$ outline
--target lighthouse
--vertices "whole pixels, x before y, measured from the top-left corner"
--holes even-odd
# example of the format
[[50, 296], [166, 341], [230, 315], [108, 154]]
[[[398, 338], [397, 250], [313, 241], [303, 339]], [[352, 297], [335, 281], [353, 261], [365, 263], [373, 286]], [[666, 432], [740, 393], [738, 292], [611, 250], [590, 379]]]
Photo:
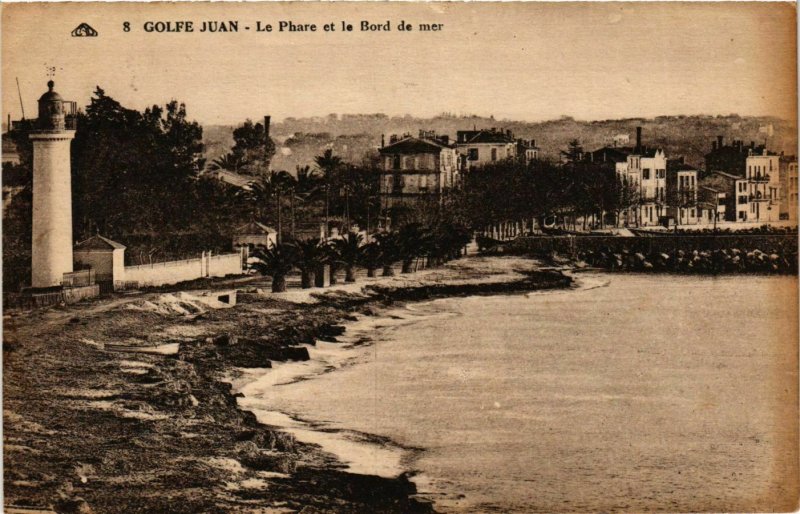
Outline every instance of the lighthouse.
[[64, 101], [54, 89], [54, 83], [51, 79], [48, 83], [48, 91], [38, 99], [38, 118], [35, 129], [30, 133], [33, 148], [32, 277], [31, 286], [36, 289], [62, 286], [64, 274], [73, 272], [71, 168], [70, 146], [75, 134], [75, 103]]

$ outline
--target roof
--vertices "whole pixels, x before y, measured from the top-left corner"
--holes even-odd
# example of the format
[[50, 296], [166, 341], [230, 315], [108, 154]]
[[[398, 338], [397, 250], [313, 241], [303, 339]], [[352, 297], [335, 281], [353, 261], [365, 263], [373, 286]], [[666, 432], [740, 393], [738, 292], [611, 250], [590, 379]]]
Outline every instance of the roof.
[[121, 249], [124, 250], [126, 246], [97, 234], [85, 240], [80, 242], [75, 245], [75, 250], [90, 251], [105, 251]]
[[512, 143], [516, 142], [512, 134], [506, 132], [494, 130], [479, 130], [475, 131], [457, 131], [457, 141], [461, 144]]
[[644, 158], [651, 158], [655, 157], [657, 153], [661, 152], [663, 153], [662, 149], [660, 148], [655, 149], [651, 148], [643, 148], [640, 152], [636, 153], [635, 151], [634, 154]]
[[604, 162], [608, 161], [613, 162], [626, 162], [628, 155], [632, 153], [633, 149], [626, 147], [609, 147], [607, 146], [591, 152], [590, 153], [594, 162]]
[[697, 171], [697, 168], [688, 164], [684, 163], [676, 162], [672, 161], [668, 161], [668, 171]]
[[249, 189], [251, 184], [254, 182], [254, 177], [243, 175], [233, 172], [219, 169], [219, 170], [208, 171], [207, 174], [214, 177], [219, 180], [233, 186], [244, 189]]
[[235, 229], [234, 233], [238, 235], [255, 234], [273, 234], [278, 232], [274, 229], [261, 223], [254, 221], [252, 221]]
[[409, 136], [379, 149], [381, 154], [405, 154], [428, 153], [438, 153], [443, 149], [452, 147], [440, 141]]
[[54, 82], [52, 80], [47, 83], [49, 91], [45, 93], [39, 98], [39, 102], [46, 101], [63, 101], [62, 97], [58, 93], [53, 90], [54, 86]]
[[716, 175], [730, 179], [737, 180], [745, 180], [745, 177], [740, 176], [725, 172], [721, 171], [712, 171], [711, 173], [712, 175]]

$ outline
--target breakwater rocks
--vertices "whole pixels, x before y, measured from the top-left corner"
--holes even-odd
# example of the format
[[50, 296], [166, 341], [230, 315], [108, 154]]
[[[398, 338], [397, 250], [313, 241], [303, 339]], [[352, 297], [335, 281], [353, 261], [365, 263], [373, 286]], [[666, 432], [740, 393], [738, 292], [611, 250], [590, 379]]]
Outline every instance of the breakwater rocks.
[[687, 234], [659, 233], [648, 236], [628, 236], [598, 235], [540, 236], [522, 237], [508, 243], [503, 249], [504, 253], [523, 255], [552, 259], [554, 255], [601, 268], [624, 271], [657, 271], [691, 273], [763, 273], [798, 274], [798, 241], [796, 233], [761, 233]]
[[617, 251], [609, 248], [604, 250], [590, 250], [578, 252], [577, 257], [578, 262], [615, 271], [635, 271], [640, 272], [655, 271], [710, 274], [733, 273], [751, 273], [796, 274], [798, 269], [797, 255], [781, 250], [765, 252], [758, 249], [739, 249], [693, 250], [689, 251], [677, 250], [672, 252], [654, 251], [647, 254], [625, 250]]

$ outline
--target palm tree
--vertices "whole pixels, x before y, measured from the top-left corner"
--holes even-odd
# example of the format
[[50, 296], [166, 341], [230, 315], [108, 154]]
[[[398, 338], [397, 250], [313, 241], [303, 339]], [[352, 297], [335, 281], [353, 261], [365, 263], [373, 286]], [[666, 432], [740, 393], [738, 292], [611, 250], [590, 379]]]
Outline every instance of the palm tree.
[[221, 170], [237, 172], [243, 164], [241, 157], [232, 153], [229, 153], [213, 160], [209, 166], [209, 169], [213, 171]]
[[277, 172], [271, 171], [269, 175], [269, 179], [272, 184], [277, 210], [278, 232], [278, 242], [282, 242], [282, 203], [284, 195], [288, 195], [290, 199], [291, 219], [291, 230], [292, 238], [294, 238], [295, 225], [294, 214], [294, 204], [295, 192], [297, 185], [297, 181], [291, 174], [286, 171], [279, 171]]
[[320, 265], [324, 264], [325, 258], [325, 248], [320, 243], [319, 237], [295, 242], [297, 250], [297, 259], [295, 266], [301, 271], [301, 287], [305, 289], [312, 287], [316, 270]]
[[298, 166], [296, 168], [296, 174], [297, 194], [304, 199], [314, 198], [320, 191], [320, 186], [321, 178], [316, 170], [312, 170], [309, 166]]
[[272, 277], [272, 292], [286, 292], [286, 277], [292, 270], [297, 260], [297, 248], [292, 244], [278, 244], [266, 249], [257, 249], [252, 256], [259, 260], [250, 266], [263, 275]]
[[400, 260], [400, 251], [397, 233], [393, 232], [383, 232], [375, 235], [375, 241], [378, 246], [380, 255], [380, 261], [382, 268], [382, 276], [394, 276], [394, 271], [392, 267], [394, 263]]
[[332, 245], [336, 247], [336, 252], [338, 259], [345, 267], [345, 282], [356, 282], [355, 273], [355, 266], [361, 261], [362, 251], [363, 236], [354, 232], [350, 232], [339, 239], [332, 241]]
[[367, 277], [375, 277], [375, 271], [382, 266], [383, 260], [382, 249], [377, 241], [373, 241], [368, 243], [361, 248], [361, 263], [367, 270]]
[[342, 165], [342, 159], [337, 156], [333, 156], [333, 149], [326, 149], [322, 155], [315, 157], [315, 162], [317, 166], [323, 174], [323, 179], [325, 186], [325, 225], [326, 237], [328, 230], [329, 213], [330, 199], [330, 191], [331, 185], [335, 179], [337, 171]]
[[236, 195], [252, 208], [253, 216], [257, 219], [263, 221], [265, 213], [268, 211], [270, 202], [274, 195], [274, 188], [269, 176], [262, 176], [251, 182], [245, 187], [237, 191]]
[[335, 240], [329, 240], [324, 244], [325, 258], [324, 263], [330, 266], [329, 273], [330, 285], [334, 285], [338, 283], [338, 279], [337, 274], [342, 262], [339, 253], [339, 246], [335, 244]]

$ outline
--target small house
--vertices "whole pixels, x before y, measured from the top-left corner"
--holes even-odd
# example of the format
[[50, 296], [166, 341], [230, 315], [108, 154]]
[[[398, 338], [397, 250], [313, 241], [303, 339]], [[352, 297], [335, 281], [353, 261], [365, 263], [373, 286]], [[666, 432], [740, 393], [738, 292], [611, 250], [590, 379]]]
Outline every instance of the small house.
[[104, 237], [98, 234], [78, 243], [74, 248], [73, 257], [77, 268], [89, 268], [94, 271], [96, 283], [110, 283], [112, 289], [114, 284], [125, 280], [124, 254], [126, 247], [119, 243]]
[[260, 246], [267, 248], [271, 247], [277, 243], [277, 231], [270, 227], [256, 221], [252, 221], [234, 230], [233, 239], [232, 241], [234, 248], [246, 247], [250, 250]]

